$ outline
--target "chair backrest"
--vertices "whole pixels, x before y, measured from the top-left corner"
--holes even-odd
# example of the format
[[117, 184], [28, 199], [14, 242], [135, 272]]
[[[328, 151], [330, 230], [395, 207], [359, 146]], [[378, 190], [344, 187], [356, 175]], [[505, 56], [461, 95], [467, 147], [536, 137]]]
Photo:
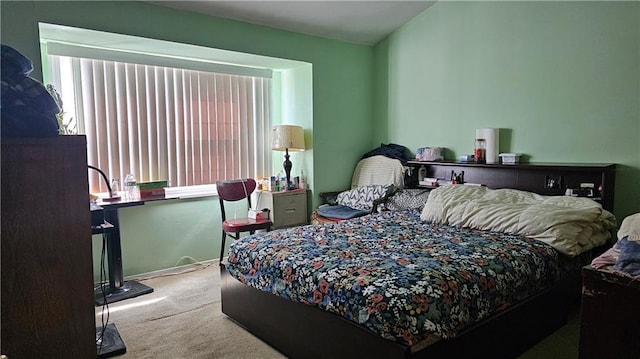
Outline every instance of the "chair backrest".
[[236, 201], [241, 200], [246, 198], [249, 199], [251, 194], [256, 188], [256, 184], [255, 180], [251, 178], [243, 179], [221, 181], [217, 181], [216, 184], [217, 191], [220, 198], [226, 201]]
[[251, 195], [256, 188], [256, 184], [255, 180], [251, 178], [245, 179], [218, 181], [216, 182], [216, 186], [219, 198], [219, 199], [223, 222], [226, 218], [225, 208], [224, 205], [224, 201], [235, 202], [246, 198], [248, 206], [248, 208], [251, 208]]

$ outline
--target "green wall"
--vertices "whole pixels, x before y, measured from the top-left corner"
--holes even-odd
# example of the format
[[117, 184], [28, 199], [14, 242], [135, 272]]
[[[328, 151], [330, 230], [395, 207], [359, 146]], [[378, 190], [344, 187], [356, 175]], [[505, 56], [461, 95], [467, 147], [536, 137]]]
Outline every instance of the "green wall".
[[[304, 61], [312, 64], [313, 78], [313, 104], [301, 109], [280, 108], [282, 114], [299, 113], [312, 113], [312, 123], [299, 123], [307, 129], [305, 135], [312, 148], [293, 157], [295, 173], [297, 164], [304, 165], [314, 196], [310, 208], [316, 205], [319, 192], [347, 188], [350, 183], [352, 171], [362, 153], [370, 150], [371, 132], [373, 77], [373, 47], [315, 37], [249, 24], [170, 9], [141, 2], [75, 1], [69, 2], [47, 1], [1, 1], [1, 43], [14, 47], [32, 60], [35, 68], [32, 77], [42, 80], [39, 45], [38, 22], [42, 22], [185, 43], [273, 57]], [[149, 205], [123, 210], [122, 231], [122, 248], [125, 276], [173, 266], [185, 256], [203, 260], [217, 257], [220, 243], [220, 220], [217, 198], [176, 201], [159, 205]], [[98, 258], [101, 246], [100, 236], [94, 236], [94, 258]], [[100, 261], [93, 260], [96, 268]]]
[[78, 1], [64, 2], [60, 1], [12, 2], [0, 2], [2, 13], [2, 42], [19, 50], [34, 62], [33, 77], [42, 79], [38, 38], [38, 22], [43, 22], [178, 42], [254, 54], [310, 62], [313, 68], [313, 121], [312, 128], [313, 158], [305, 158], [305, 164], [317, 169], [334, 162], [337, 152], [346, 164], [339, 163], [331, 172], [316, 173], [313, 179], [314, 192], [339, 189], [348, 186], [353, 168], [362, 153], [370, 150], [372, 106], [373, 73], [373, 47], [359, 45], [289, 32], [266, 27], [176, 10], [140, 2]]
[[[355, 163], [363, 153], [383, 142], [401, 143], [414, 150], [421, 146], [445, 146], [449, 159], [471, 151], [476, 127], [501, 127], [501, 151], [526, 153], [531, 161], [570, 162], [613, 162], [619, 164], [615, 213], [619, 218], [640, 210], [640, 192], [636, 188], [640, 174], [640, 3], [584, 2], [438, 2], [373, 48], [164, 8], [140, 2], [24, 2], [1, 1], [1, 43], [11, 45], [35, 61], [34, 77], [41, 79], [37, 25], [38, 21], [152, 38], [308, 62], [312, 64], [312, 104], [303, 109], [278, 108], [283, 117], [311, 112], [312, 123], [303, 123], [311, 150], [295, 154], [294, 167], [300, 163], [309, 177], [316, 202], [318, 192], [348, 188]], [[122, 210], [123, 259], [125, 276], [216, 257], [220, 243], [220, 216], [216, 197], [198, 199], [174, 200]], [[99, 264], [100, 237], [94, 235], [94, 264]], [[298, 84], [285, 73], [283, 82]], [[284, 98], [295, 98], [290, 92]]]
[[640, 2], [438, 2], [402, 27], [375, 48], [377, 78], [374, 143], [397, 142], [414, 149], [424, 146], [442, 146], [446, 148], [449, 160], [472, 151], [476, 128], [501, 128], [500, 151], [524, 153], [531, 162], [583, 162], [619, 164], [616, 182], [615, 213], [620, 220], [629, 214], [640, 211], [640, 79]]

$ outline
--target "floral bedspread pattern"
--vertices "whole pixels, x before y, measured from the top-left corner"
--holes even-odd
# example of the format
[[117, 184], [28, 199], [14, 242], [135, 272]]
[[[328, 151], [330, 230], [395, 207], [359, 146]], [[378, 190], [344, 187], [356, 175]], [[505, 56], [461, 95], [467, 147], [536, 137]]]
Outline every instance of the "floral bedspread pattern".
[[501, 310], [531, 294], [548, 287], [559, 278], [557, 252], [545, 243], [519, 236], [428, 223], [420, 220], [418, 212], [390, 211], [332, 224], [306, 226], [257, 234], [235, 241], [231, 247], [226, 267], [230, 274], [249, 286], [295, 301], [305, 303], [342, 316], [388, 339], [411, 345], [433, 337], [450, 338], [466, 327]]

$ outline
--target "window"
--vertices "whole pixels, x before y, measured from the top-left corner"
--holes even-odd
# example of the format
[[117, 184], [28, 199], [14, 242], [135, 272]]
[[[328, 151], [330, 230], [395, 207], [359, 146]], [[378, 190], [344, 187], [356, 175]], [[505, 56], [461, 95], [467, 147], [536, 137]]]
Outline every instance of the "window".
[[[88, 144], [87, 152], [89, 164], [99, 167], [113, 178], [122, 178], [128, 173], [134, 173], [139, 181], [168, 180], [172, 186], [185, 186], [214, 183], [219, 179], [258, 177], [270, 172], [271, 166], [270, 134], [271, 122], [271, 81], [270, 77], [243, 75], [71, 56], [48, 54], [47, 58], [50, 81], [63, 96], [64, 113], [76, 121], [79, 132], [86, 135]], [[97, 174], [89, 173], [90, 191], [107, 191]]]
[[[214, 193], [212, 186], [184, 187], [200, 183], [212, 183], [219, 178], [256, 177], [269, 176], [282, 171], [282, 153], [270, 150], [270, 127], [276, 124], [296, 124], [312, 130], [313, 118], [313, 68], [312, 63], [122, 34], [118, 34], [54, 24], [38, 23], [44, 84], [53, 84], [61, 96], [66, 120], [76, 121], [79, 132], [87, 135], [89, 164], [102, 168], [110, 177], [122, 179], [128, 173], [134, 173], [139, 181], [169, 180], [180, 197]], [[295, 171], [303, 169], [311, 175], [313, 159], [311, 151], [291, 153]], [[95, 171], [88, 171], [91, 192], [107, 190]]]

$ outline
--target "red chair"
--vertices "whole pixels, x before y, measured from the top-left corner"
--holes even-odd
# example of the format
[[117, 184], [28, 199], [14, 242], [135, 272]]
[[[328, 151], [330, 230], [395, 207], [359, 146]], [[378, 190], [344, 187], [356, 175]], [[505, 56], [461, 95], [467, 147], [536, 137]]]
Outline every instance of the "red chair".
[[[217, 181], [216, 184], [220, 205], [222, 221], [222, 240], [220, 256], [221, 261], [224, 255], [226, 235], [228, 235], [234, 239], [240, 238], [240, 233], [247, 232], [254, 234], [256, 230], [264, 230], [269, 231], [272, 225], [272, 221], [268, 219], [254, 219], [248, 218], [248, 211], [251, 207], [251, 193], [256, 189], [256, 183], [253, 178], [239, 180]], [[243, 212], [243, 218], [226, 219], [225, 202], [235, 202], [247, 199], [247, 211]]]

